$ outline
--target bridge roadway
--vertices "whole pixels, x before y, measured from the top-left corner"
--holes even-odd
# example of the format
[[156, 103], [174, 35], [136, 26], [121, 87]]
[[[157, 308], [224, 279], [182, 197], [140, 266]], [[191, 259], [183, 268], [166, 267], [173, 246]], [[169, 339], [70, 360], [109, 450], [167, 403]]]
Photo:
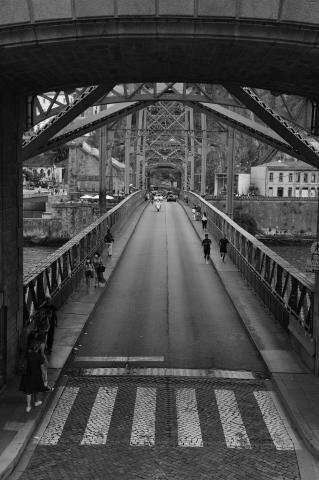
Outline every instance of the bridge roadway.
[[[159, 214], [152, 205], [147, 206], [110, 280], [101, 295], [77, 343], [78, 352], [69, 363], [57, 388], [56, 399], [35, 436], [37, 443], [20, 479], [83, 478], [102, 479], [234, 479], [287, 479], [312, 478], [300, 476], [293, 436], [273, 393], [268, 391], [267, 369], [248, 337], [232, 303], [220, 282], [213, 267], [204, 263], [200, 242], [180, 203], [164, 203]], [[95, 298], [97, 291], [92, 285], [90, 295]]]
[[257, 356], [258, 352], [250, 342], [238, 318], [236, 311], [219, 281], [215, 271], [204, 263], [201, 246], [191, 224], [187, 222], [181, 206], [174, 203], [164, 203], [160, 213], [155, 212], [155, 207], [148, 206], [103, 296], [95, 309], [87, 335], [80, 339], [81, 349], [80, 356], [163, 356], [165, 360], [155, 365], [182, 368], [209, 368], [244, 369], [265, 373], [265, 366]]

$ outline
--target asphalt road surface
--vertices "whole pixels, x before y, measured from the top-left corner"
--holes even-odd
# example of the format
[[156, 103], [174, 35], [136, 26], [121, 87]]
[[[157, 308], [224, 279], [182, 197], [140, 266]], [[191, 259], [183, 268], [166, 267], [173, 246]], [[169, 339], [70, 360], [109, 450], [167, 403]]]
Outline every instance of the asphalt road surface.
[[157, 213], [152, 205], [147, 208], [106, 290], [95, 311], [87, 330], [88, 334], [79, 339], [79, 356], [165, 356], [161, 365], [179, 368], [214, 368], [248, 370], [256, 372], [265, 372], [265, 365], [258, 356], [244, 329], [228, 295], [221, 285], [215, 270], [204, 262], [201, 244], [179, 203], [163, 203], [161, 211]]

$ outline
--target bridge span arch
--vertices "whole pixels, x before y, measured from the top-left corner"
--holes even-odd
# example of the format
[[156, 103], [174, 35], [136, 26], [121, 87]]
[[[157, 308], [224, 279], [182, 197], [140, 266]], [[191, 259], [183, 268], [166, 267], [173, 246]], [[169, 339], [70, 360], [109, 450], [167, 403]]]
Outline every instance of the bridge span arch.
[[319, 4], [310, 0], [221, 0], [217, 2], [206, 0], [186, 0], [175, 2], [167, 0], [55, 0], [4, 0], [0, 7], [0, 41], [1, 63], [0, 84], [13, 87], [31, 93], [37, 93], [57, 89], [104, 83], [151, 81], [198, 81], [209, 83], [244, 85], [318, 98], [319, 61], [318, 33], [319, 15]]

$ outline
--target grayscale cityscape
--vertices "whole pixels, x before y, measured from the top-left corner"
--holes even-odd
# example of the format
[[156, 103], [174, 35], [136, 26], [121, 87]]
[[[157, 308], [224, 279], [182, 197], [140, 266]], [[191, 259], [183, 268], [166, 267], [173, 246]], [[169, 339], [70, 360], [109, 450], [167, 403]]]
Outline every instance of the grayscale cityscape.
[[319, 480], [319, 0], [0, 0], [0, 480]]

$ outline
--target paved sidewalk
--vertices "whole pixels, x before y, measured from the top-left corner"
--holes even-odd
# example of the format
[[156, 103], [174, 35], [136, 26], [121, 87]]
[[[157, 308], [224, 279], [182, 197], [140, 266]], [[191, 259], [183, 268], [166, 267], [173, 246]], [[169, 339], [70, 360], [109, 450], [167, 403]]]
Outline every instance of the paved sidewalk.
[[[5, 479], [13, 471], [30, 439], [34, 433], [55, 393], [54, 391], [44, 396], [42, 406], [37, 408], [33, 407], [30, 413], [25, 413], [26, 401], [24, 394], [19, 391], [20, 376], [14, 376], [0, 396], [0, 480]], [[54, 386], [60, 377], [63, 367], [72, 353], [75, 344], [99, 298], [103, 294], [104, 287], [94, 288], [94, 280], [88, 292], [83, 278], [83, 283], [78, 291], [74, 292], [67, 302], [58, 312], [58, 326], [56, 330], [52, 354], [50, 358], [48, 376], [50, 385]], [[106, 268], [104, 275], [107, 283], [122, 255], [128, 242], [136, 227], [139, 219], [147, 204], [143, 203], [128, 220], [119, 222], [117, 226], [112, 227], [112, 232], [115, 239], [112, 258], [108, 257], [106, 247], [102, 255], [102, 260]]]
[[[306, 445], [315, 457], [319, 460], [319, 379], [313, 375], [301, 361], [290, 345], [288, 336], [271, 314], [264, 306], [254, 290], [246, 283], [228, 256], [224, 264], [221, 260], [217, 241], [210, 235], [212, 242], [211, 261], [232, 301], [251, 339], [258, 349], [270, 372], [272, 381], [283, 404], [287, 410], [293, 425]], [[191, 209], [187, 204], [181, 203], [200, 239], [204, 238], [201, 222], [192, 220]], [[201, 246], [199, 242], [199, 251]]]

